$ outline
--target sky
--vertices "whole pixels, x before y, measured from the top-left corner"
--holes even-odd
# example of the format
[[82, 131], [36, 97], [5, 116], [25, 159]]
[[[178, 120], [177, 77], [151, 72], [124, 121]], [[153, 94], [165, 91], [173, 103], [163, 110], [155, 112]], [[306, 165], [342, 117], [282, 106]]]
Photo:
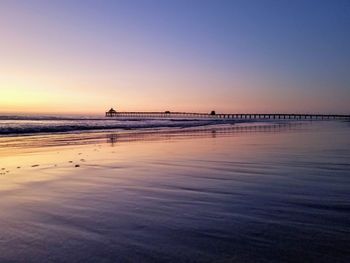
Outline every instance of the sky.
[[178, 111], [240, 113], [278, 112], [283, 113], [337, 113], [350, 114], [350, 0], [332, 0], [255, 0], [197, 0], [127, 0], [123, 1], [113, 0], [0, 0], [0, 113], [66, 113], [101, 114], [112, 106], [121, 111]]

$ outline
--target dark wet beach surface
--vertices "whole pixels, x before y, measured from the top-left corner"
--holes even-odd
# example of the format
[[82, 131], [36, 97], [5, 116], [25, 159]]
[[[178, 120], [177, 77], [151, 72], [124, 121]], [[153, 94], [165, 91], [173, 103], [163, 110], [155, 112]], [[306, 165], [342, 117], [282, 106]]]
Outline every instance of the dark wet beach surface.
[[0, 230], [0, 262], [7, 262], [350, 262], [350, 127], [345, 122], [316, 122], [311, 124], [292, 125], [267, 129], [213, 129], [205, 131], [122, 138], [115, 134], [105, 135], [103, 141], [93, 144], [51, 147], [41, 147], [26, 151], [17, 156], [18, 146], [13, 149], [13, 158], [6, 153], [0, 166], [11, 172], [0, 177]]

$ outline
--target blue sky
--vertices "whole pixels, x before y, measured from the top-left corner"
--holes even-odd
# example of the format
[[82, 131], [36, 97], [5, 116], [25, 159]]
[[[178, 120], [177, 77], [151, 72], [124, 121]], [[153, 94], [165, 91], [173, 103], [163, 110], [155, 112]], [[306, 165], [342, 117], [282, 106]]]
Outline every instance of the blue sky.
[[278, 111], [283, 112], [329, 112], [350, 113], [350, 1], [166, 1], [57, 1], [4, 1], [0, 2], [0, 56], [4, 58], [0, 62], [0, 106], [0, 111], [61, 111], [79, 112], [88, 109], [90, 113], [102, 111], [112, 105], [125, 110], [160, 110], [164, 109], [206, 111], [213, 109], [228, 112]]

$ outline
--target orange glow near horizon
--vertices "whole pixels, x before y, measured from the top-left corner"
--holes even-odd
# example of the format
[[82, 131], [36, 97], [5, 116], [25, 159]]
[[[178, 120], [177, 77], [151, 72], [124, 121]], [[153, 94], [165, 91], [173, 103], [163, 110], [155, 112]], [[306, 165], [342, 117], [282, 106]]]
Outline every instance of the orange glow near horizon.
[[[311, 102], [308, 97], [300, 99], [292, 89], [282, 92], [270, 87], [262, 87], [256, 88], [256, 83], [246, 83], [242, 80], [235, 85], [228, 80], [217, 79], [213, 77], [209, 81], [194, 74], [192, 79], [183, 76], [175, 81], [172, 77], [155, 79], [155, 73], [150, 72], [124, 82], [116, 80], [110, 77], [105, 79], [93, 76], [89, 76], [84, 79], [77, 77], [62, 78], [59, 73], [44, 76], [23, 74], [11, 74], [0, 76], [0, 113], [19, 113], [70, 114], [101, 114], [110, 107], [114, 107], [122, 111], [162, 111], [167, 110], [174, 111], [207, 112], [214, 110], [220, 112], [320, 112], [323, 106], [325, 112], [331, 112], [334, 101], [321, 97], [315, 97]], [[346, 107], [345, 103], [339, 106], [345, 111]]]
[[[180, 12], [170, 12], [166, 3], [159, 4], [160, 12], [152, 8], [145, 12], [142, 2], [136, 6], [129, 3], [104, 3], [94, 2], [81, 4], [62, 1], [56, 3], [46, 2], [6, 1], [0, 3], [0, 24], [4, 25], [0, 29], [0, 113], [102, 114], [111, 107], [124, 111], [173, 111], [206, 112], [214, 111], [229, 113], [277, 112], [286, 113], [337, 113], [350, 114], [349, 100], [350, 96], [347, 51], [340, 52], [335, 34], [346, 35], [340, 30], [323, 31], [322, 39], [306, 39], [305, 35], [312, 38], [314, 34], [303, 34], [290, 27], [290, 21], [271, 16], [273, 24], [286, 23], [281, 28], [290, 32], [271, 27], [261, 16], [258, 24], [244, 16], [232, 16], [232, 12], [237, 12], [235, 4], [231, 3], [227, 8], [206, 9], [201, 4], [196, 12], [186, 9], [179, 3], [167, 3]], [[305, 25], [304, 29], [314, 33], [313, 23]], [[326, 16], [318, 16], [324, 18], [317, 23], [332, 23]], [[315, 43], [328, 45], [329, 54]], [[216, 20], [212, 17], [214, 9], [218, 12]], [[193, 19], [194, 12], [202, 19]]]

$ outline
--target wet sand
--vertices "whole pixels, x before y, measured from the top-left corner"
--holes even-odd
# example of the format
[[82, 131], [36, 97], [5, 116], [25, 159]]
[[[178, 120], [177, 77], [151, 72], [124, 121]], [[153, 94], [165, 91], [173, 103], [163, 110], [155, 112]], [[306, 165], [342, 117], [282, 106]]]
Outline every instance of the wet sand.
[[249, 125], [245, 126], [165, 131], [147, 131], [132, 133], [101, 133], [49, 135], [0, 139], [0, 191], [1, 231], [0, 262], [8, 262], [174, 262], [347, 262], [350, 250], [349, 245], [350, 155], [349, 126], [343, 123], [315, 123], [305, 124]]

